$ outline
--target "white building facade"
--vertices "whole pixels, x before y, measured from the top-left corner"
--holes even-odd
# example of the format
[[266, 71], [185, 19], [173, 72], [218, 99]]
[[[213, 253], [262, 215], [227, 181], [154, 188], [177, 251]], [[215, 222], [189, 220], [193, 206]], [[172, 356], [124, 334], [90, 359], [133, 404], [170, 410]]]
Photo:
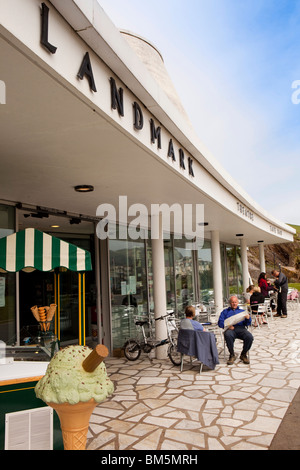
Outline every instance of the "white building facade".
[[[271, 216], [253, 201], [202, 145], [188, 120], [164, 67], [161, 55], [151, 43], [130, 33], [117, 30], [96, 0], [55, 0], [42, 2], [38, 0], [2, 0], [0, 10], [1, 103], [0, 108], [1, 167], [0, 178], [0, 239], [29, 226], [71, 242], [91, 252], [94, 270], [86, 277], [86, 338], [91, 337], [96, 328], [98, 341], [107, 345], [111, 352], [121, 348], [127, 338], [133, 334], [133, 315], [153, 313], [158, 317], [171, 307], [179, 317], [188, 303], [211, 302], [219, 312], [230, 293], [242, 294], [249, 285], [247, 247], [260, 245], [261, 270], [265, 272], [264, 245], [293, 241], [294, 230]], [[35, 304], [48, 305], [54, 301], [59, 302], [59, 335], [62, 342], [76, 342], [78, 336], [77, 279], [75, 274], [62, 269], [60, 272], [2, 273], [0, 279], [3, 287], [0, 299], [0, 340], [21, 344], [31, 318], [30, 307]], [[115, 208], [115, 233], [99, 239], [99, 222], [106, 219], [105, 207]], [[139, 226], [140, 237], [132, 237], [128, 227]], [[166, 332], [158, 327], [157, 337], [162, 338]], [[143, 221], [138, 210], [144, 208]]]

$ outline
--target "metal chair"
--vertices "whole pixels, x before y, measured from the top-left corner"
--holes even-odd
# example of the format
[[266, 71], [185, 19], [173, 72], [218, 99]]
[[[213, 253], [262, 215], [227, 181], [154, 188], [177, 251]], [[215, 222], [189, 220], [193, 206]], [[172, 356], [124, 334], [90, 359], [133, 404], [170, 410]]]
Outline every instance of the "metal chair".
[[[252, 320], [254, 316], [256, 316], [257, 324], [258, 328], [260, 328], [260, 325], [258, 320], [259, 316], [264, 319], [266, 320], [266, 324], [268, 325], [268, 328], [270, 328], [267, 315], [267, 308], [265, 304], [254, 304], [250, 306], [251, 310]], [[252, 326], [254, 326], [253, 323]]]
[[269, 298], [265, 298], [264, 304], [266, 307], [266, 315], [271, 317], [272, 321], [273, 319], [273, 312], [271, 306], [271, 299]]
[[[180, 370], [182, 373], [183, 369], [183, 363], [185, 354], [181, 353], [181, 359]], [[193, 367], [193, 363], [197, 361], [198, 362], [199, 362], [197, 358], [193, 358], [193, 356], [187, 356], [190, 357], [190, 363]], [[200, 363], [200, 367], [199, 374], [203, 373], [202, 372], [203, 367], [203, 363], [201, 361]]]

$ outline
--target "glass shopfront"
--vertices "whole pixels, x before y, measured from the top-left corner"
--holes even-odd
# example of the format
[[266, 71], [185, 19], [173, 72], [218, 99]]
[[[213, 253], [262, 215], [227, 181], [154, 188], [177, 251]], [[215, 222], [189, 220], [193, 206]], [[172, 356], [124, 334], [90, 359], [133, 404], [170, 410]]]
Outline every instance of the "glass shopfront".
[[[58, 323], [55, 324], [55, 332], [62, 343], [77, 342], [79, 335], [78, 299], [79, 295], [78, 274], [61, 268], [54, 272], [10, 273], [0, 273], [0, 339], [11, 344], [16, 342], [18, 329], [20, 344], [23, 345], [23, 338], [28, 336], [28, 330], [35, 324], [30, 309], [34, 305], [49, 305], [53, 303], [59, 304]], [[154, 312], [152, 258], [151, 239], [118, 240], [118, 234], [115, 240], [109, 240], [110, 285], [111, 307], [111, 325], [113, 349], [120, 349], [128, 338], [137, 335], [134, 319], [137, 316], [149, 316], [150, 312]], [[201, 249], [194, 251], [188, 249], [187, 239], [178, 240], [172, 235], [164, 239], [166, 298], [167, 309], [174, 310], [178, 318], [184, 317], [185, 306], [198, 302], [212, 303], [214, 298], [213, 273], [211, 242], [206, 239]], [[85, 273], [85, 338], [92, 338], [97, 323], [96, 304], [95, 257], [94, 251], [95, 243], [92, 226], [90, 235], [61, 233], [56, 236], [90, 252], [92, 256], [93, 271]], [[221, 244], [221, 253], [224, 300], [228, 299], [229, 295], [242, 293], [242, 272], [240, 247]], [[0, 206], [0, 239], [15, 232], [15, 207]], [[17, 314], [17, 293], [19, 297], [19, 314]], [[19, 283], [19, 293], [16, 292], [16, 287]]]

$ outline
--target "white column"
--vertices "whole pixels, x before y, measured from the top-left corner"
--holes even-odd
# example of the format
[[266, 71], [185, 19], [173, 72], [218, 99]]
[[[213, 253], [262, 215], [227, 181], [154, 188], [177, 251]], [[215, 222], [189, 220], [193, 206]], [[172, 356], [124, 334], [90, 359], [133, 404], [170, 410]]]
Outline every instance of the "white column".
[[260, 268], [260, 272], [266, 272], [265, 258], [264, 245], [263, 243], [259, 243], [259, 252]]
[[211, 234], [212, 258], [213, 268], [213, 274], [214, 294], [214, 298], [216, 313], [218, 314], [222, 311], [223, 307], [223, 287], [222, 276], [221, 255], [220, 248], [219, 231], [212, 231]]
[[[150, 224], [159, 224], [158, 231], [159, 235], [159, 239], [152, 239], [152, 255], [153, 277], [154, 310], [155, 318], [159, 317], [166, 314], [167, 307], [166, 300], [165, 264], [164, 255], [164, 243], [161, 216], [153, 216]], [[155, 322], [156, 339], [160, 341], [167, 338], [167, 334], [166, 325], [164, 320], [159, 320]], [[167, 358], [167, 345], [156, 349], [156, 355], [157, 359], [163, 359]], [[155, 229], [152, 233], [156, 233]]]
[[247, 243], [246, 239], [242, 238], [241, 241], [241, 251], [242, 271], [243, 292], [246, 292], [246, 290], [249, 286], [249, 275], [248, 258], [247, 247]]

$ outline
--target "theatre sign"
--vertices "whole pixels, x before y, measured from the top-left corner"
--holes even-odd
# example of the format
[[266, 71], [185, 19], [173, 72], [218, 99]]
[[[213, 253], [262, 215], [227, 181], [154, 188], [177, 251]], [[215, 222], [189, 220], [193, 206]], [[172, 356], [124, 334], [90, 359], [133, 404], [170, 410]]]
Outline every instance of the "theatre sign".
[[[177, 162], [180, 169], [187, 172], [190, 177], [194, 178], [193, 160], [190, 156], [186, 156], [184, 150], [181, 148], [176, 152], [173, 140], [171, 137], [168, 143], [167, 156], [173, 163]], [[51, 54], [56, 54], [59, 49], [57, 45], [52, 44], [49, 40], [49, 15], [50, 11], [47, 5], [43, 2], [41, 5], [41, 45]], [[88, 81], [91, 92], [98, 93], [96, 79], [94, 75], [92, 63], [89, 52], [85, 52], [77, 76], [78, 79]], [[125, 117], [124, 94], [124, 89], [121, 87], [118, 88], [116, 81], [113, 77], [110, 77], [111, 108], [117, 111], [120, 117]], [[156, 125], [152, 117], [149, 122], [149, 133], [151, 144], [156, 145], [158, 150], [162, 149], [162, 127]], [[133, 127], [135, 131], [141, 131], [144, 127], [145, 120], [141, 105], [136, 101], [132, 102], [133, 112]]]

